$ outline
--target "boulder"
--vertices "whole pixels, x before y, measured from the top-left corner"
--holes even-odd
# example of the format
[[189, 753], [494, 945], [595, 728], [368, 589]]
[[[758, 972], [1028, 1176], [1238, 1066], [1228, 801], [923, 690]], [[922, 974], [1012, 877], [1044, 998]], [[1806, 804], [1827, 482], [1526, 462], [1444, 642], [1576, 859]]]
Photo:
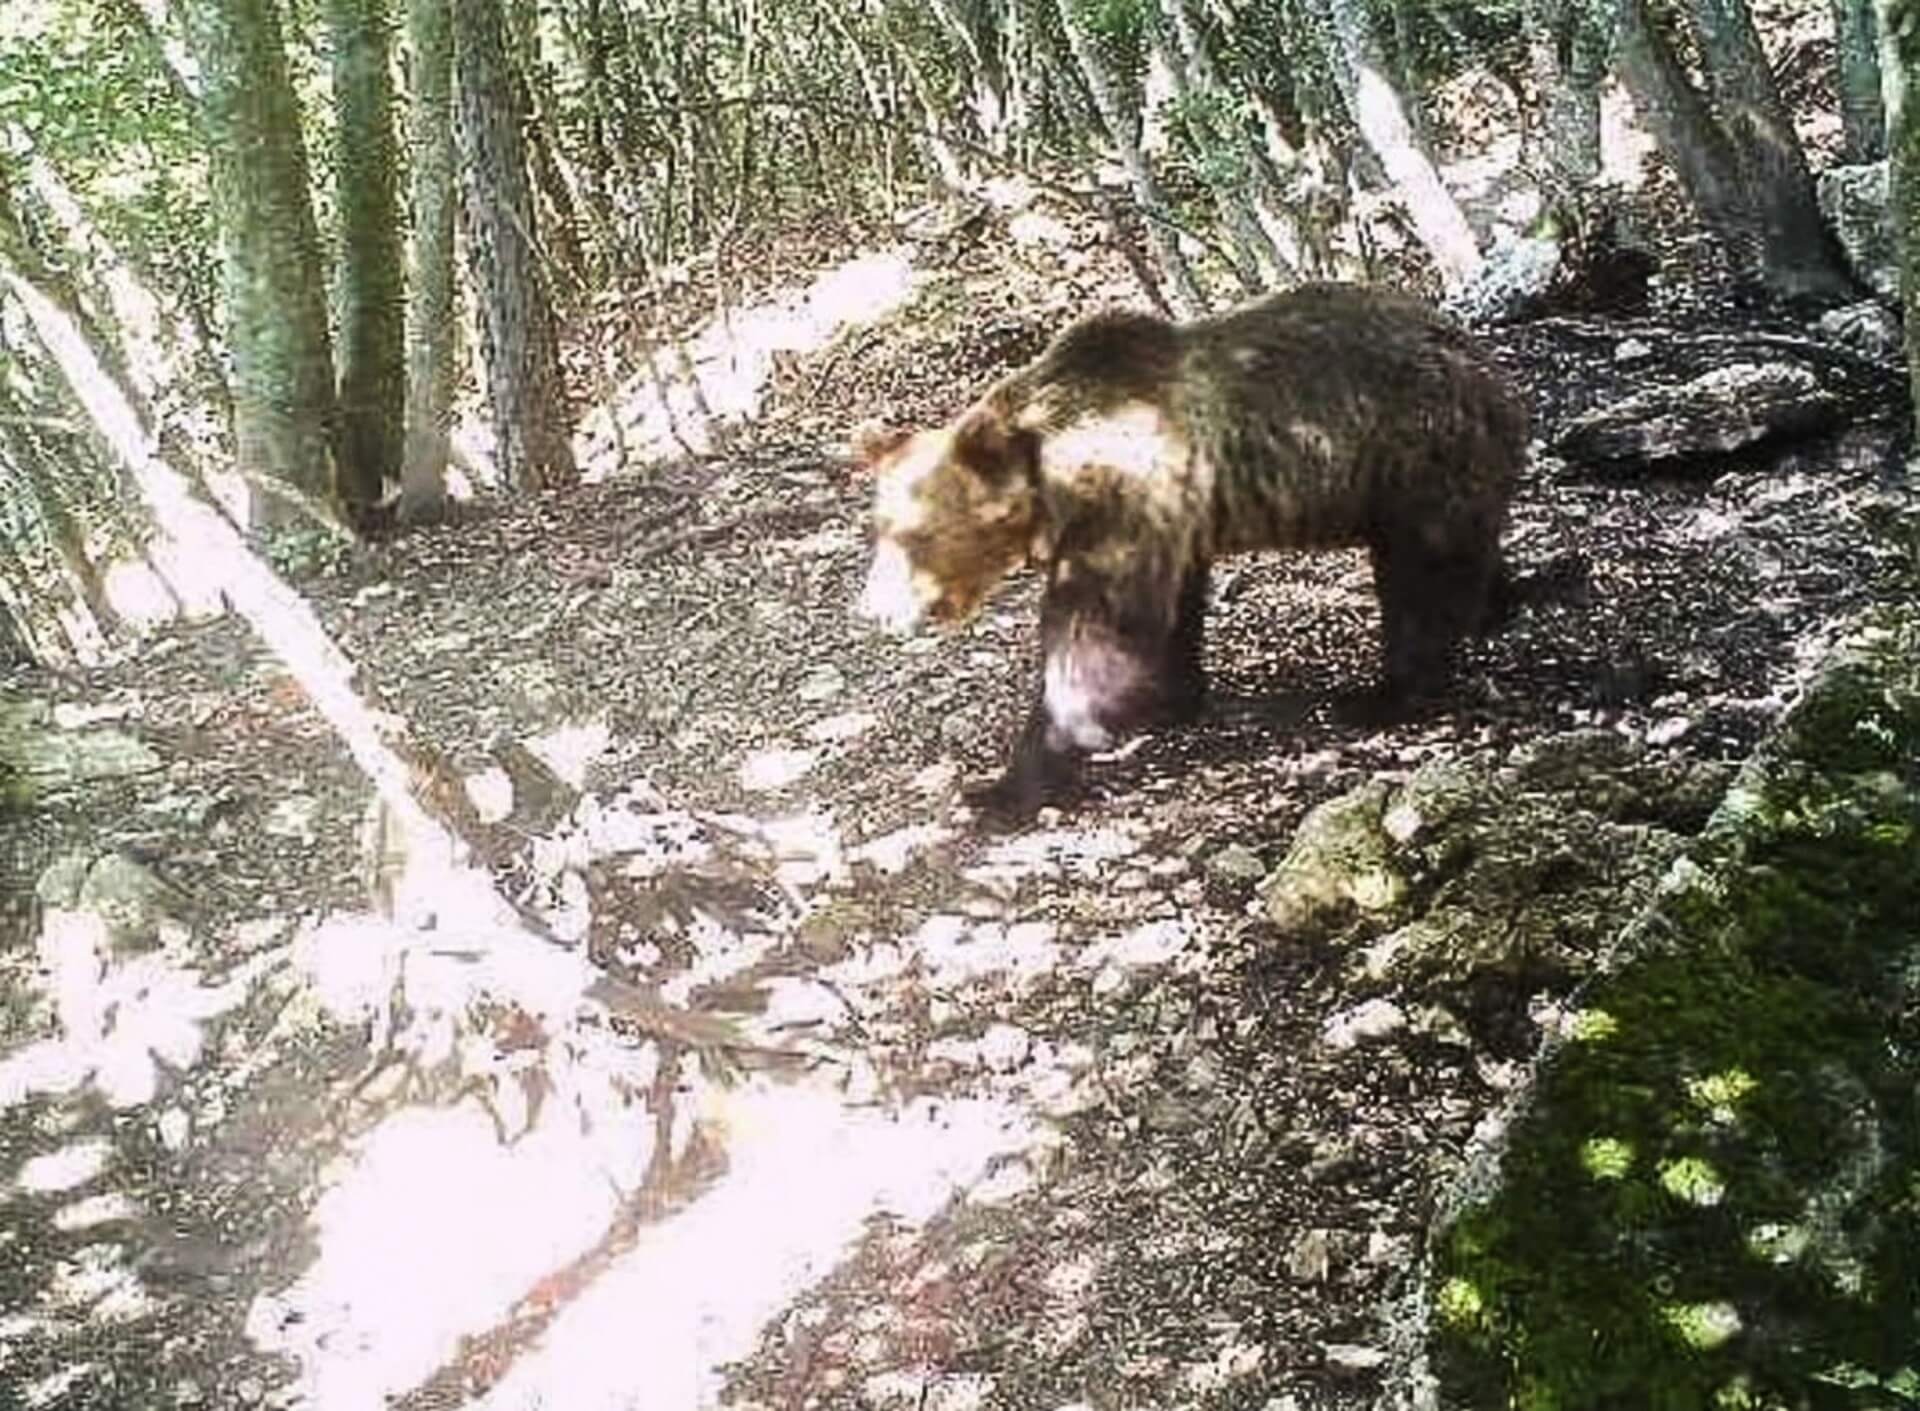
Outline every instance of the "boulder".
[[1772, 439], [1803, 436], [1829, 429], [1841, 421], [1842, 404], [1807, 367], [1787, 362], [1743, 362], [1716, 369], [1683, 384], [1657, 386], [1577, 417], [1552, 444], [1553, 452], [1570, 462], [1611, 469], [1642, 468], [1724, 456]]
[[1747, 764], [1689, 856], [1674, 865], [1651, 907], [1617, 939], [1609, 971], [1584, 991], [1502, 1123], [1487, 1123], [1430, 1246], [1423, 1359], [1437, 1379], [1429, 1404], [1468, 1406], [1890, 1406], [1910, 1403], [1917, 1389], [1920, 1161], [1920, 1046], [1914, 1041], [1920, 982], [1920, 612], [1908, 607], [1876, 613], [1829, 660], [1779, 731]]

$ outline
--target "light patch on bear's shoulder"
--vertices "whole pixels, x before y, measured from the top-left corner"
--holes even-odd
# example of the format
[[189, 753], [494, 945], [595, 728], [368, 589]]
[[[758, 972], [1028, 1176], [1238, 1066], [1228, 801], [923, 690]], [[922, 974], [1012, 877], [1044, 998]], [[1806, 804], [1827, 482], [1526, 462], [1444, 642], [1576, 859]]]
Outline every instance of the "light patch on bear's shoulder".
[[1126, 476], [1149, 478], [1184, 460], [1182, 441], [1159, 406], [1137, 401], [1059, 429], [1046, 439], [1042, 451], [1043, 470], [1056, 473], [1098, 468]]

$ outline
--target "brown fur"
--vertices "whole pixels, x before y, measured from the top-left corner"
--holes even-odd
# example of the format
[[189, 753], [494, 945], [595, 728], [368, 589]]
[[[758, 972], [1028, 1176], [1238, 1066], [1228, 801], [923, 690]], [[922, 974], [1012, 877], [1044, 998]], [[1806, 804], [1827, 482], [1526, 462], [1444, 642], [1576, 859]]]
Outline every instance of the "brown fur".
[[865, 606], [897, 624], [964, 621], [1009, 570], [1028, 559], [1047, 574], [1041, 633], [1046, 661], [1039, 696], [992, 801], [1024, 811], [1072, 778], [1075, 758], [1142, 724], [1194, 715], [1206, 694], [1200, 650], [1210, 564], [1219, 556], [1257, 549], [1368, 546], [1381, 605], [1387, 690], [1396, 697], [1442, 681], [1457, 641], [1483, 624], [1501, 576], [1499, 537], [1527, 441], [1524, 409], [1489, 361], [1458, 327], [1409, 298], [1353, 286], [1313, 285], [1180, 326], [1137, 313], [1103, 313], [1068, 327], [1035, 363], [1002, 379], [949, 427], [910, 435], [868, 432], [855, 445], [876, 476], [876, 555]]

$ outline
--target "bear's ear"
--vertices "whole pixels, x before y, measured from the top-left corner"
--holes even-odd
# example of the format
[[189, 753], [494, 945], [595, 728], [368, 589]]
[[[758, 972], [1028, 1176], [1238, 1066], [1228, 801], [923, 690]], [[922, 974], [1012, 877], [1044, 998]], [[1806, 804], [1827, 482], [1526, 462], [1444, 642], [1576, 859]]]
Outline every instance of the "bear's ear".
[[1001, 411], [989, 405], [978, 405], [965, 414], [954, 430], [953, 451], [954, 458], [990, 484], [1024, 472], [1025, 454], [1032, 435], [1014, 426]]
[[897, 449], [910, 438], [911, 432], [876, 419], [864, 422], [854, 429], [850, 438], [850, 445], [856, 464], [869, 469], [881, 459]]

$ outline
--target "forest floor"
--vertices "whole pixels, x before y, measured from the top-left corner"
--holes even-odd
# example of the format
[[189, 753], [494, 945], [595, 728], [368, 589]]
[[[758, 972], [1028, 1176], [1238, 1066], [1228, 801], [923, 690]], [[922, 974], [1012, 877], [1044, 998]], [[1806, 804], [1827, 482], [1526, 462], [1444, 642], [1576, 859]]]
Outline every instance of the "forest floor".
[[[997, 217], [947, 245], [905, 309], [785, 364], [773, 409], [726, 448], [561, 495], [475, 504], [459, 521], [314, 566], [297, 583], [358, 668], [365, 692], [468, 774], [490, 769], [499, 740], [529, 743], [582, 797], [493, 862], [501, 885], [537, 904], [571, 904], [593, 954], [695, 1010], [750, 1019], [816, 1054], [809, 1066], [743, 1056], [734, 1071], [655, 1035], [640, 1164], [539, 1180], [428, 1159], [471, 1150], [469, 1128], [416, 1127], [406, 1164], [353, 1195], [374, 1272], [327, 1283], [353, 1180], [403, 1096], [371, 1082], [364, 1034], [297, 1001], [294, 956], [321, 917], [367, 912], [366, 783], [281, 669], [231, 620], [172, 630], [135, 660], [80, 680], [12, 672], [6, 692], [136, 736], [157, 767], [64, 795], [17, 830], [25, 877], [75, 852], [126, 856], [163, 881], [177, 926], [153, 950], [204, 1002], [205, 1043], [158, 1051], [157, 1094], [122, 1106], [19, 1089], [0, 1118], [13, 1186], [0, 1199], [0, 1406], [696, 1406], [1371, 1406], [1404, 1369], [1400, 1309], [1438, 1196], [1581, 982], [1844, 623], [1906, 586], [1906, 550], [1871, 527], [1906, 512], [1891, 415], [1676, 473], [1593, 477], [1539, 454], [1522, 485], [1508, 541], [1514, 568], [1541, 589], [1469, 655], [1456, 686], [1413, 718], [1383, 726], [1348, 708], [1376, 678], [1377, 619], [1359, 553], [1259, 555], [1220, 572], [1207, 649], [1218, 695], [1203, 720], [1096, 764], [1086, 800], [1006, 835], [979, 828], [958, 790], [992, 773], [1032, 688], [1036, 587], [1025, 575], [958, 634], [899, 643], [868, 632], [848, 612], [864, 569], [866, 486], [841, 449], [863, 417], [937, 421], [1076, 313], [1128, 294], [1123, 268], [1088, 235], [1026, 244]], [[1521, 949], [1397, 970], [1347, 928], [1282, 928], [1269, 918], [1269, 880], [1316, 805], [1482, 767], [1606, 831], [1540, 838], [1534, 892], [1566, 903]], [[1487, 335], [1549, 442], [1570, 419], [1659, 377], [1692, 377], [1725, 355], [1701, 335], [1758, 328], [1702, 286], [1674, 282], [1639, 317], [1536, 320]], [[4, 951], [5, 1044], [44, 1031], [47, 946], [23, 937]], [[672, 821], [707, 841], [697, 866], [641, 865], [588, 816]], [[505, 1115], [493, 1079], [434, 1093], [486, 1129], [542, 1131], [539, 1111]], [[1588, 797], [1606, 779], [1635, 781], [1631, 806]], [[1593, 766], [1578, 785], [1546, 782], [1557, 757]]]

